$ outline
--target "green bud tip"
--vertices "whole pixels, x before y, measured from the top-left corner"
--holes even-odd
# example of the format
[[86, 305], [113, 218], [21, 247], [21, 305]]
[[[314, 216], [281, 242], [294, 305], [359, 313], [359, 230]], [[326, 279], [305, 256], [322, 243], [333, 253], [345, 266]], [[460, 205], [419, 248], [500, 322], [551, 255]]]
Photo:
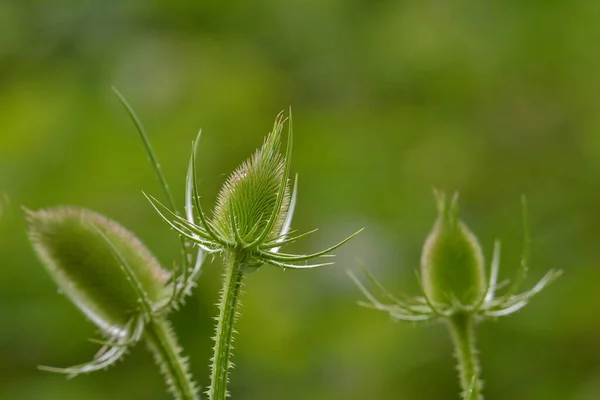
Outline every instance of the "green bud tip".
[[129, 321], [143, 313], [140, 297], [140, 290], [153, 308], [159, 308], [168, 301], [171, 291], [168, 287], [169, 273], [162, 268], [156, 259], [144, 245], [130, 232], [117, 223], [87, 209], [67, 207], [61, 207], [36, 211], [25, 210], [29, 227], [29, 237], [40, 259], [62, 292], [67, 295], [74, 304], [106, 334], [121, 336], [127, 335], [126, 328]]
[[[219, 235], [234, 243], [253, 243], [262, 236], [265, 241], [270, 241], [279, 236], [289, 207], [290, 197], [289, 183], [286, 174], [286, 167], [290, 161], [289, 155], [283, 156], [280, 151], [283, 125], [286, 121], [281, 112], [276, 119], [273, 130], [266, 138], [264, 144], [247, 160], [240, 165], [227, 180], [219, 193], [213, 221], [215, 228]], [[279, 202], [279, 197], [282, 191], [283, 184], [283, 199]], [[270, 229], [265, 236], [264, 229]], [[288, 141], [292, 139], [288, 134]]]
[[454, 307], [457, 301], [463, 306], [472, 306], [478, 303], [486, 290], [484, 260], [482, 249], [476, 237], [458, 217], [458, 194], [454, 195], [450, 202], [444, 193], [434, 192], [437, 198], [438, 216], [432, 231], [426, 240], [422, 254], [421, 264], [423, 285], [426, 295], [432, 302]]

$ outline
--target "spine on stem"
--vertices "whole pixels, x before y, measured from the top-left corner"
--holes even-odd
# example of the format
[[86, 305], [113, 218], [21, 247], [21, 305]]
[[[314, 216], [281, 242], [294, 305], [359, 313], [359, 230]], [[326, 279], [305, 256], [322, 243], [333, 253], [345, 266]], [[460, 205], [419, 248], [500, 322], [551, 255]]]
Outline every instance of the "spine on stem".
[[150, 350], [154, 355], [156, 362], [159, 366], [164, 377], [170, 392], [176, 400], [195, 400], [199, 399], [198, 391], [195, 383], [193, 381], [189, 369], [187, 357], [181, 355], [182, 350], [177, 341], [176, 336], [169, 322], [164, 319], [152, 319], [148, 324], [145, 331], [145, 339]]
[[242, 283], [243, 275], [241, 256], [230, 250], [226, 257], [226, 263], [223, 284], [219, 306], [219, 315], [217, 319], [214, 350], [211, 367], [211, 383], [207, 393], [210, 400], [224, 400], [228, 396], [227, 387], [229, 371], [233, 366], [231, 359], [231, 355], [233, 348], [234, 325], [238, 317], [237, 310]]
[[471, 389], [471, 393], [469, 399], [476, 400], [482, 400], [483, 396], [481, 394], [483, 383], [480, 378], [480, 368], [475, 343], [474, 320], [473, 314], [460, 313], [452, 316], [449, 320], [449, 325], [455, 348], [455, 353], [458, 363], [457, 368], [459, 372], [459, 377], [463, 396]]

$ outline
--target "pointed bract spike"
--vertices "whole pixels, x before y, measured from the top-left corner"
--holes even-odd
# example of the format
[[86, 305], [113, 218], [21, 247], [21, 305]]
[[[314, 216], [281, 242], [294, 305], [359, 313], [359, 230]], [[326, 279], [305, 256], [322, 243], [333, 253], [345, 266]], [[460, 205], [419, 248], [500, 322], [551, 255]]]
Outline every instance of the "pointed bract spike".
[[360, 266], [367, 277], [372, 283], [374, 285], [391, 301], [397, 304], [403, 303], [402, 302], [390, 293], [375, 277], [368, 269], [364, 264], [360, 263], [359, 264]]
[[512, 301], [528, 300], [535, 295], [539, 293], [549, 284], [563, 274], [561, 270], [550, 270], [541, 278], [533, 288], [529, 290], [511, 297], [507, 300]]
[[[199, 227], [190, 223], [185, 219], [169, 210], [168, 208], [154, 197], [143, 192], [144, 196], [148, 199], [152, 206], [162, 219], [179, 232], [195, 243], [211, 244], [212, 242], [208, 234]], [[160, 207], [168, 213], [173, 220], [169, 219], [159, 208]], [[182, 230], [180, 227], [187, 229], [189, 233]]]
[[141, 122], [133, 108], [122, 94], [114, 87], [112, 89], [130, 116], [137, 130], [139, 135], [142, 140], [150, 162], [154, 169], [157, 177], [165, 194], [171, 208], [177, 210], [171, 191], [161, 168], [147, 134]]
[[493, 255], [490, 270], [490, 276], [488, 284], [488, 288], [486, 294], [484, 298], [484, 302], [490, 302], [494, 297], [497, 286], [498, 273], [499, 273], [500, 260], [501, 244], [499, 240], [496, 240], [494, 245]]
[[[192, 174], [191, 180], [192, 184], [194, 202], [196, 207], [196, 212], [199, 217], [203, 227], [210, 237], [213, 240], [218, 243], [225, 244], [223, 240], [216, 233], [214, 229], [206, 217], [200, 203], [199, 197], [199, 193], [197, 185], [196, 168], [196, 163], [195, 159], [197, 142], [196, 140], [193, 147], [190, 163]], [[199, 139], [200, 133], [199, 134], [197, 140]]]
[[264, 250], [271, 249], [270, 252], [275, 252], [274, 247], [275, 246], [279, 246], [276, 248], [279, 248], [284, 245], [295, 242], [296, 241], [300, 239], [308, 236], [318, 231], [319, 229], [317, 228], [299, 235], [284, 240], [266, 243], [263, 246], [259, 247]]
[[385, 312], [389, 314], [393, 319], [398, 320], [409, 322], [422, 322], [432, 320], [438, 317], [429, 309], [421, 311], [411, 313], [410, 310], [406, 310], [399, 308], [395, 306], [389, 306], [378, 304], [378, 305], [366, 302], [360, 301], [358, 303], [359, 306], [376, 310]]
[[193, 204], [193, 198], [194, 194], [193, 187], [193, 181], [194, 157], [197, 151], [198, 144], [201, 134], [201, 130], [199, 130], [196, 138], [192, 143], [192, 155], [188, 167], [186, 178], [185, 201], [185, 210], [187, 219], [191, 224], [195, 224]]
[[274, 237], [269, 241], [259, 246], [259, 247], [264, 248], [271, 248], [275, 246], [279, 243], [279, 240], [281, 240], [285, 239], [285, 237], [290, 235], [295, 234], [299, 231], [297, 230], [292, 230], [286, 235], [279, 235]]
[[521, 302], [514, 303], [501, 308], [486, 310], [482, 314], [489, 317], [500, 317], [509, 315], [525, 307], [529, 303], [526, 301], [519, 301]]
[[282, 262], [271, 260], [265, 260], [267, 259], [261, 261], [266, 264], [269, 264], [275, 266], [286, 269], [286, 268], [295, 269], [309, 269], [327, 266], [335, 264], [331, 262], [329, 263], [312, 264], [302, 265], [298, 265]]
[[196, 282], [202, 271], [202, 265], [204, 261], [205, 257], [204, 251], [200, 250], [199, 249], [195, 265], [189, 276], [187, 281], [182, 289], [179, 297], [182, 298], [187, 294], [191, 294], [191, 289], [195, 286]]
[[206, 246], [216, 246], [218, 245], [207, 240], [203, 240], [199, 237], [189, 232], [185, 231], [178, 225], [179, 221], [172, 221], [165, 216], [152, 201], [148, 198], [150, 201], [152, 206], [163, 220], [173, 229], [180, 235], [189, 240], [193, 242], [204, 250], [208, 252], [212, 252], [219, 251]]
[[356, 285], [363, 294], [372, 304], [377, 306], [381, 306], [381, 304], [376, 298], [362, 283], [354, 274], [353, 272], [348, 270], [347, 274], [350, 278]]
[[[298, 182], [298, 175], [296, 174], [295, 178], [292, 192], [287, 212], [286, 218], [283, 225], [280, 235], [280, 239], [276, 240], [278, 243], [282, 243], [290, 230], [296, 203], [297, 196]], [[277, 253], [281, 247], [281, 246], [272, 249], [273, 252]]]
[[386, 296], [388, 300], [392, 301], [394, 305], [405, 312], [422, 314], [423, 313], [428, 313], [432, 312], [430, 307], [416, 304], [412, 304], [408, 301], [405, 301], [400, 299], [389, 292], [362, 263], [359, 263], [365, 274], [372, 284], [376, 287]]
[[424, 322], [432, 320], [436, 318], [436, 316], [434, 315], [429, 315], [425, 314], [421, 315], [409, 315], [396, 313], [392, 312], [391, 314], [390, 312], [391, 317], [397, 320], [399, 320], [407, 322]]
[[65, 368], [60, 368], [45, 366], [38, 366], [38, 369], [43, 371], [56, 373], [67, 374], [71, 378], [81, 374], [87, 373], [107, 368], [119, 360], [126, 352], [128, 348], [127, 346], [123, 347], [113, 347], [104, 354], [91, 362]]
[[323, 256], [340, 247], [347, 242], [364, 230], [364, 228], [362, 228], [337, 244], [329, 248], [319, 252], [307, 255], [291, 255], [279, 254], [270, 252], [260, 251], [261, 254], [266, 254], [274, 260], [284, 262], [288, 261], [295, 262], [304, 261]]

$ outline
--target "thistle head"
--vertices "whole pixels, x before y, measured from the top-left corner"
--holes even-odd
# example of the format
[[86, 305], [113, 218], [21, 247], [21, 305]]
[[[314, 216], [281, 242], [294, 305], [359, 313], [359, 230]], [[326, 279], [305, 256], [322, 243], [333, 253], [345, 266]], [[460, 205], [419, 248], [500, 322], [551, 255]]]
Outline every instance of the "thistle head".
[[[219, 194], [212, 222], [218, 235], [225, 240], [242, 247], [253, 242], [255, 246], [275, 239], [279, 236], [289, 208], [290, 191], [286, 169], [291, 154], [285, 156], [281, 153], [282, 131], [285, 120], [280, 113], [275, 122], [273, 129], [266, 138], [263, 145], [248, 159], [241, 164], [229, 177], [223, 186]], [[288, 142], [292, 139], [288, 134]]]
[[421, 270], [425, 294], [435, 303], [450, 305], [456, 301], [465, 306], [472, 306], [478, 302], [485, 290], [485, 273], [483, 252], [477, 238], [458, 217], [458, 196], [454, 195], [450, 202], [444, 193], [436, 193], [438, 210], [438, 216], [432, 231], [426, 239], [422, 254], [421, 265]]
[[168, 302], [171, 292], [167, 284], [169, 273], [162, 268], [154, 256], [135, 236], [120, 225], [96, 213], [82, 208], [61, 207], [36, 211], [27, 211], [27, 218], [29, 225], [29, 237], [41, 261], [62, 292], [91, 320], [108, 336], [130, 336], [131, 321], [143, 316], [149, 310], [143, 310], [142, 297], [152, 309], [158, 309]]

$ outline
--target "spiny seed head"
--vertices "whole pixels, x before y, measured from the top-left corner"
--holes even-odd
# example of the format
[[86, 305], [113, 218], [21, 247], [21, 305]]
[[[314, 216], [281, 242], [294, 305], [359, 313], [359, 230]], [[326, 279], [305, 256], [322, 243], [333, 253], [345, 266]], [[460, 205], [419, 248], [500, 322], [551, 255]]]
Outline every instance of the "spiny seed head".
[[431, 233], [426, 240], [421, 259], [422, 276], [425, 293], [432, 302], [453, 306], [456, 300], [465, 306], [471, 306], [477, 304], [485, 290], [485, 279], [484, 260], [481, 247], [476, 237], [458, 217], [457, 195], [449, 202], [444, 193], [436, 193], [437, 197], [439, 215]]
[[121, 261], [115, 255], [115, 249], [126, 262], [142, 290], [146, 295], [152, 305], [164, 304], [168, 299], [171, 291], [167, 286], [169, 275], [145, 246], [131, 233], [117, 223], [91, 211], [82, 208], [61, 207], [36, 211], [26, 211], [29, 225], [29, 237], [40, 259], [61, 290], [67, 295], [76, 306], [104, 332], [114, 335], [125, 334], [124, 327], [131, 318], [141, 313], [139, 296], [124, 270]]
[[[285, 121], [281, 113], [277, 118], [272, 132], [267, 136], [262, 147], [255, 152], [252, 157], [241, 164], [229, 177], [220, 191], [215, 209], [213, 222], [218, 233], [229, 241], [237, 243], [235, 228], [238, 236], [246, 243], [252, 243], [260, 236], [267, 227], [277, 205], [281, 189], [282, 181], [285, 177], [286, 158], [281, 154], [282, 130]], [[289, 183], [285, 182], [285, 189], [280, 207], [275, 214], [275, 221], [264, 240], [272, 240], [279, 235], [289, 207]]]

